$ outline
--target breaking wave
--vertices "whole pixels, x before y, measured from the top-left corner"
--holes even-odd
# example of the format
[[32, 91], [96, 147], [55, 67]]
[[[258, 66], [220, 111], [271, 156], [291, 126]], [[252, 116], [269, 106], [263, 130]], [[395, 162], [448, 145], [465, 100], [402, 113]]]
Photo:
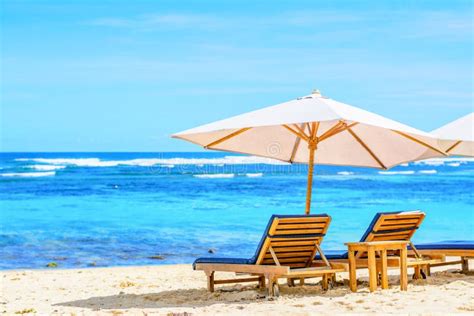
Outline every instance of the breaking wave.
[[148, 167], [158, 165], [162, 167], [170, 167], [176, 165], [195, 165], [199, 166], [208, 165], [215, 165], [219, 166], [230, 165], [257, 164], [283, 165], [288, 164], [283, 162], [268, 158], [263, 158], [252, 156], [227, 156], [222, 158], [173, 158], [163, 159], [159, 158], [143, 159], [117, 160], [102, 160], [98, 158], [23, 158], [15, 159], [15, 161], [30, 161], [47, 164], [56, 165], [68, 165], [80, 167], [105, 167], [128, 166], [139, 166]]
[[410, 175], [415, 173], [415, 171], [411, 171], [412, 170], [408, 171], [379, 171], [378, 173], [382, 175]]
[[214, 179], [219, 178], [234, 178], [235, 176], [235, 174], [196, 174], [198, 175], [193, 175], [194, 177], [199, 178], [210, 178]]
[[66, 168], [66, 166], [56, 165], [32, 165], [26, 167], [29, 168], [41, 171], [49, 171], [62, 169]]
[[263, 176], [263, 173], [248, 173], [247, 172], [246, 177], [252, 178], [261, 177]]
[[349, 175], [353, 175], [354, 173], [355, 172], [345, 171], [340, 171], [342, 172], [337, 172], [338, 175], [348, 176]]
[[464, 164], [474, 162], [474, 158], [464, 157], [459, 157], [457, 158], [433, 158], [414, 162], [415, 165], [422, 165], [437, 166], [441, 166], [446, 164], [452, 166], [459, 166], [460, 164]]
[[51, 172], [32, 172], [14, 173], [4, 173], [0, 174], [0, 176], [5, 177], [40, 177], [55, 176], [56, 173], [53, 171], [49, 171]]
[[436, 174], [437, 172], [437, 171], [433, 169], [431, 170], [420, 170], [419, 173], [424, 174]]

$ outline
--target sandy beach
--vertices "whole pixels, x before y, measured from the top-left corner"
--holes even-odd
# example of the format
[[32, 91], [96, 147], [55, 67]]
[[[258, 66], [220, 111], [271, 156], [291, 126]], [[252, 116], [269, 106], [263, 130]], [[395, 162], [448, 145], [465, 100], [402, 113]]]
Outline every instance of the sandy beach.
[[[370, 314], [375, 312], [405, 314], [437, 314], [470, 313], [474, 312], [474, 274], [470, 273], [466, 275], [459, 273], [461, 267], [455, 266], [434, 268], [432, 276], [425, 280], [410, 280], [407, 292], [400, 292], [398, 285], [398, 278], [394, 269], [391, 273], [389, 290], [379, 290], [371, 294], [368, 289], [367, 279], [363, 270], [358, 272], [361, 282], [358, 293], [351, 293], [346, 285], [347, 274], [338, 274], [338, 285], [326, 292], [322, 292], [318, 279], [307, 280], [306, 286], [287, 287], [281, 279], [281, 296], [272, 300], [265, 299], [265, 292], [256, 290], [255, 284], [241, 285], [217, 286], [214, 293], [206, 292], [206, 280], [202, 272], [192, 270], [191, 265], [164, 265], [157, 266], [99, 268], [56, 270], [21, 270], [1, 272], [1, 288], [0, 311], [5, 314], [100, 315], [192, 315], [238, 314], [277, 315], [345, 314], [349, 313]], [[232, 274], [217, 274], [221, 276], [232, 277]]]

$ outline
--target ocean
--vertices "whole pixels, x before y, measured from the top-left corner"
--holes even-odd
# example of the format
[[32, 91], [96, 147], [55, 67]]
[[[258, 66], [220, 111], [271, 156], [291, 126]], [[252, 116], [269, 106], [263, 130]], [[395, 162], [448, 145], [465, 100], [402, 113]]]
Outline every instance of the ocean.
[[[197, 153], [0, 153], [0, 204], [1, 208], [0, 255], [0, 269], [41, 269], [53, 262], [60, 268], [190, 263], [199, 256], [251, 257], [270, 216], [274, 214], [304, 214], [307, 166], [284, 164], [267, 159], [225, 153], [201, 152]], [[455, 158], [433, 159], [398, 166], [388, 171], [364, 168], [316, 166], [315, 171], [312, 213], [328, 213], [333, 219], [322, 249], [341, 249], [344, 242], [358, 241], [376, 212], [387, 211], [422, 210], [428, 215], [414, 237], [415, 243], [453, 239], [474, 239], [474, 203], [473, 185], [474, 159]]]

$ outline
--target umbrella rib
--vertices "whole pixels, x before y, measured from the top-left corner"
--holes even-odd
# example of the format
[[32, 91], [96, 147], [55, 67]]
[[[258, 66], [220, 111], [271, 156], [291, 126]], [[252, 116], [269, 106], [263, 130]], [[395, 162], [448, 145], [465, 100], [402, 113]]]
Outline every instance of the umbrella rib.
[[387, 169], [387, 168], [381, 161], [373, 152], [359, 137], [351, 128], [352, 127], [347, 126], [347, 130], [356, 140], [371, 156], [383, 169]]
[[309, 140], [309, 139], [306, 135], [301, 133], [297, 131], [296, 131], [287, 125], [286, 124], [282, 124], [284, 125], [280, 125], [282, 126], [292, 133], [300, 138], [304, 139], [307, 143]]
[[217, 141], [212, 142], [205, 146], [203, 147], [207, 149], [219, 144], [228, 140], [245, 132], [252, 128], [250, 127], [246, 128], [243, 128], [231, 133], [228, 135], [216, 140]]
[[450, 147], [446, 150], [446, 153], [448, 153], [458, 146], [462, 141], [460, 140], [456, 142]]
[[315, 138], [317, 136], [317, 132], [319, 128], [320, 123], [319, 121], [317, 122], [312, 122], [311, 134], [311, 138]]
[[[293, 147], [291, 156], [289, 160], [290, 163], [293, 163], [293, 161], [299, 148], [300, 142], [301, 142], [301, 138], [297, 136]], [[295, 126], [297, 126], [296, 124]]]
[[298, 124], [293, 124], [293, 125], [297, 131], [298, 131], [303, 135], [307, 136], [305, 132], [304, 127], [305, 124], [303, 123], [302, 122], [301, 126], [296, 125]]
[[339, 128], [343, 123], [342, 121], [338, 121], [337, 123], [321, 135], [319, 138], [320, 141], [323, 140], [329, 136], [327, 135], [329, 135]]
[[419, 144], [428, 148], [441, 154], [445, 156], [449, 156], [446, 153], [418, 139], [414, 137], [404, 133], [396, 130], [392, 130], [392, 132], [396, 133], [402, 136]]
[[319, 137], [319, 141], [322, 141], [338, 134], [360, 123], [356, 122], [355, 122], [349, 125], [345, 125], [343, 128], [337, 129], [332, 129], [332, 131], [328, 133], [329, 132], [324, 133], [323, 135]]

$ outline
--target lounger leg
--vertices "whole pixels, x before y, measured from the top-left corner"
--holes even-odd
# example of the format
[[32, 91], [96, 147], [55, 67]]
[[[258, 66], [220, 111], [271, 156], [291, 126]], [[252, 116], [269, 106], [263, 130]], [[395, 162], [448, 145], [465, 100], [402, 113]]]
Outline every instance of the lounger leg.
[[295, 286], [294, 279], [288, 278], [287, 281], [289, 287], [293, 287]]
[[304, 278], [300, 278], [299, 281], [299, 285], [302, 286], [304, 285], [305, 281], [305, 279]]
[[214, 271], [205, 271], [205, 273], [207, 277], [207, 288], [209, 292], [214, 292]]
[[414, 275], [414, 279], [421, 279], [421, 267], [418, 265], [414, 267], [414, 271], [415, 271]]
[[428, 275], [428, 270], [429, 266], [428, 264], [426, 265], [420, 266], [420, 272], [422, 279], [427, 279]]
[[260, 276], [259, 279], [259, 285], [258, 285], [260, 289], [264, 289], [265, 287], [265, 278], [264, 276]]
[[322, 277], [322, 289], [325, 291], [327, 291], [329, 287], [329, 279], [327, 274], [324, 274]]
[[462, 272], [464, 273], [468, 273], [469, 271], [469, 263], [468, 258], [462, 257], [461, 256], [462, 268]]
[[388, 277], [387, 268], [388, 264], [387, 263], [387, 250], [382, 250], [381, 253], [381, 285], [382, 289], [388, 289]]
[[377, 286], [381, 285], [382, 277], [381, 268], [381, 264], [377, 263], [376, 265], [377, 277]]
[[427, 276], [431, 276], [431, 267], [428, 263], [428, 265], [426, 265], [426, 274]]
[[274, 287], [273, 286], [275, 282], [275, 276], [270, 274], [266, 274], [268, 275], [265, 275], [267, 288], [268, 297], [273, 297], [274, 295], [274, 290], [273, 292]]

